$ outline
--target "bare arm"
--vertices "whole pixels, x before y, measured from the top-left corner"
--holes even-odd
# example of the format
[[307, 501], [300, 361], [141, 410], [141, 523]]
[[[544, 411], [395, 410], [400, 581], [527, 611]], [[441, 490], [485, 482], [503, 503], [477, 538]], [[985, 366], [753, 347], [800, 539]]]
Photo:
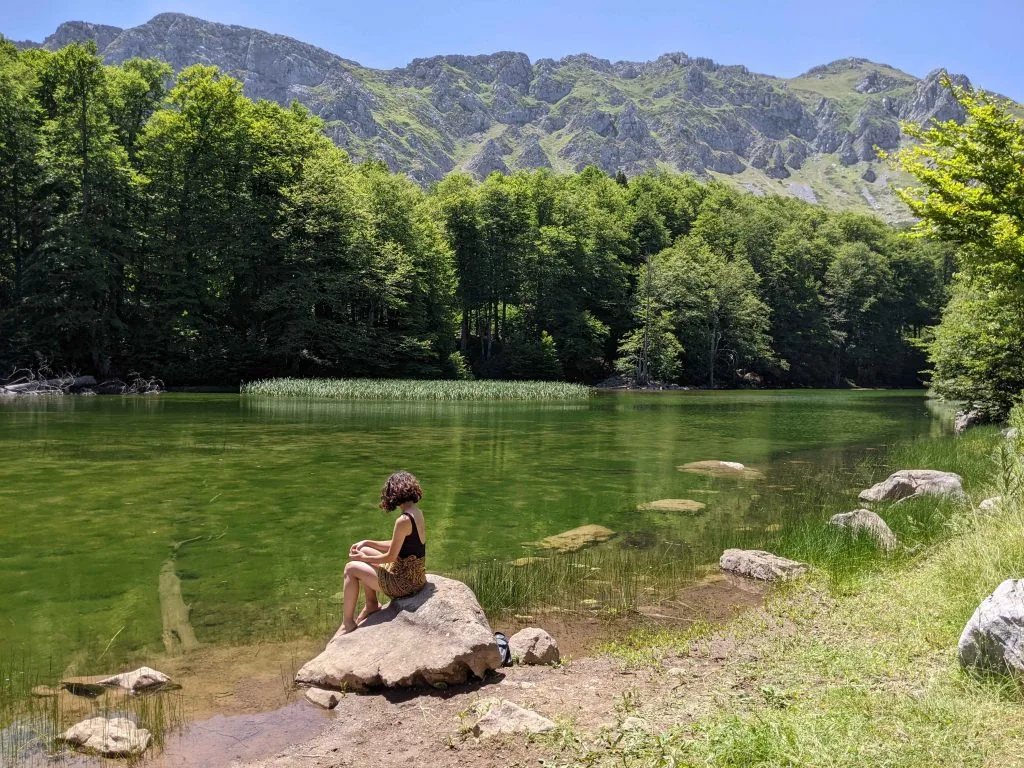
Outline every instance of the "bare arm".
[[412, 523], [403, 515], [396, 520], [392, 539], [387, 544], [386, 549], [382, 549], [380, 555], [367, 555], [357, 552], [351, 554], [350, 559], [376, 565], [394, 562], [397, 558], [405, 539], [412, 531]]
[[363, 540], [353, 544], [350, 550], [350, 554], [352, 554], [363, 548], [367, 547], [382, 552], [386, 552], [391, 543], [390, 539], [382, 541], [378, 540]]

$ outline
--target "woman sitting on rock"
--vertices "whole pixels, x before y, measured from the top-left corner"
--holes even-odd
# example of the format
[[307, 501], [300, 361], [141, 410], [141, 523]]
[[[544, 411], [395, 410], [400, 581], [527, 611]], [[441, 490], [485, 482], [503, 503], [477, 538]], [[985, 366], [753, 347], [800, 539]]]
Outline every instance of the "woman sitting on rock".
[[[426, 585], [425, 562], [425, 526], [423, 512], [415, 505], [422, 497], [422, 491], [416, 477], [404, 470], [391, 475], [382, 488], [380, 507], [388, 513], [400, 509], [390, 541], [360, 541], [352, 545], [344, 572], [344, 599], [343, 624], [336, 636], [349, 633], [381, 607], [377, 598], [377, 591], [382, 592], [390, 598], [406, 597], [419, 591]], [[354, 616], [361, 585], [365, 595], [365, 605], [359, 616]]]

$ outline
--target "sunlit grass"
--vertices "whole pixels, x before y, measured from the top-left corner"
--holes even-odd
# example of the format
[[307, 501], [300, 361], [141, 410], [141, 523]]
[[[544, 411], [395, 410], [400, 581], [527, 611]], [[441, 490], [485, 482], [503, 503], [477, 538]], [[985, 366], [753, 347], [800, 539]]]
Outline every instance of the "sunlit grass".
[[441, 380], [278, 378], [245, 383], [240, 389], [243, 395], [321, 399], [402, 401], [413, 400], [463, 401], [471, 400], [551, 401], [586, 399], [594, 394], [592, 388], [568, 382], [476, 380]]
[[[866, 541], [813, 531], [810, 520], [771, 541], [780, 551], [815, 563], [816, 572], [771, 594], [763, 611], [750, 613], [713, 633], [733, 645], [742, 663], [712, 668], [718, 687], [705, 692], [679, 683], [678, 696], [657, 706], [679, 709], [678, 725], [663, 733], [634, 731], [595, 746], [583, 740], [568, 762], [598, 766], [642, 765], [759, 766], [766, 768], [800, 766], [1018, 766], [1024, 739], [1020, 710], [1024, 692], [1019, 680], [975, 677], [961, 670], [955, 653], [959, 635], [978, 603], [1006, 578], [1024, 578], [1024, 458], [991, 430], [975, 430], [956, 440], [922, 441], [895, 449], [883, 464], [955, 470], [964, 476], [971, 502], [961, 503], [925, 499], [876, 507], [901, 539], [902, 548], [890, 557], [873, 550]], [[626, 661], [646, 663], [657, 674], [671, 658], [693, 656], [695, 678], [709, 672], [701, 663], [703, 628], [694, 636], [691, 631], [637, 631], [605, 648]], [[993, 514], [978, 511], [977, 502], [998, 493], [1004, 501]], [[690, 720], [689, 712], [702, 708], [702, 716]]]

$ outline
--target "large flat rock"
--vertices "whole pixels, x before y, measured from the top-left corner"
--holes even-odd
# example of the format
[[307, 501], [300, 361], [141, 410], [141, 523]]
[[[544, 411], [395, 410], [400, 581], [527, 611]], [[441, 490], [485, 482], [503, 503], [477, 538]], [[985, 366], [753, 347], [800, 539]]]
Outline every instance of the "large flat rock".
[[472, 590], [461, 582], [430, 574], [425, 587], [417, 595], [393, 600], [385, 608], [371, 616], [353, 632], [332, 639], [322, 653], [301, 668], [295, 678], [297, 683], [316, 687], [361, 691], [378, 687], [411, 687], [424, 685], [459, 684], [474, 678], [481, 678], [501, 665], [501, 658], [490, 626]]

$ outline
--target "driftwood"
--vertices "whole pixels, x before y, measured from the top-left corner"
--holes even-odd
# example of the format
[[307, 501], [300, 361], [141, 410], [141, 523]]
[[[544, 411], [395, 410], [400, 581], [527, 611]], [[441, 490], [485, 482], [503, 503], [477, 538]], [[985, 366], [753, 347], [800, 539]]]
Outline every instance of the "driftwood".
[[31, 395], [57, 395], [73, 393], [90, 394], [153, 394], [164, 390], [163, 382], [155, 378], [146, 378], [134, 372], [130, 374], [130, 381], [126, 383], [120, 379], [108, 379], [98, 383], [94, 376], [80, 376], [69, 374], [55, 377], [49, 369], [44, 366], [37, 370], [24, 369], [13, 373], [0, 386], [0, 397], [7, 397]]

